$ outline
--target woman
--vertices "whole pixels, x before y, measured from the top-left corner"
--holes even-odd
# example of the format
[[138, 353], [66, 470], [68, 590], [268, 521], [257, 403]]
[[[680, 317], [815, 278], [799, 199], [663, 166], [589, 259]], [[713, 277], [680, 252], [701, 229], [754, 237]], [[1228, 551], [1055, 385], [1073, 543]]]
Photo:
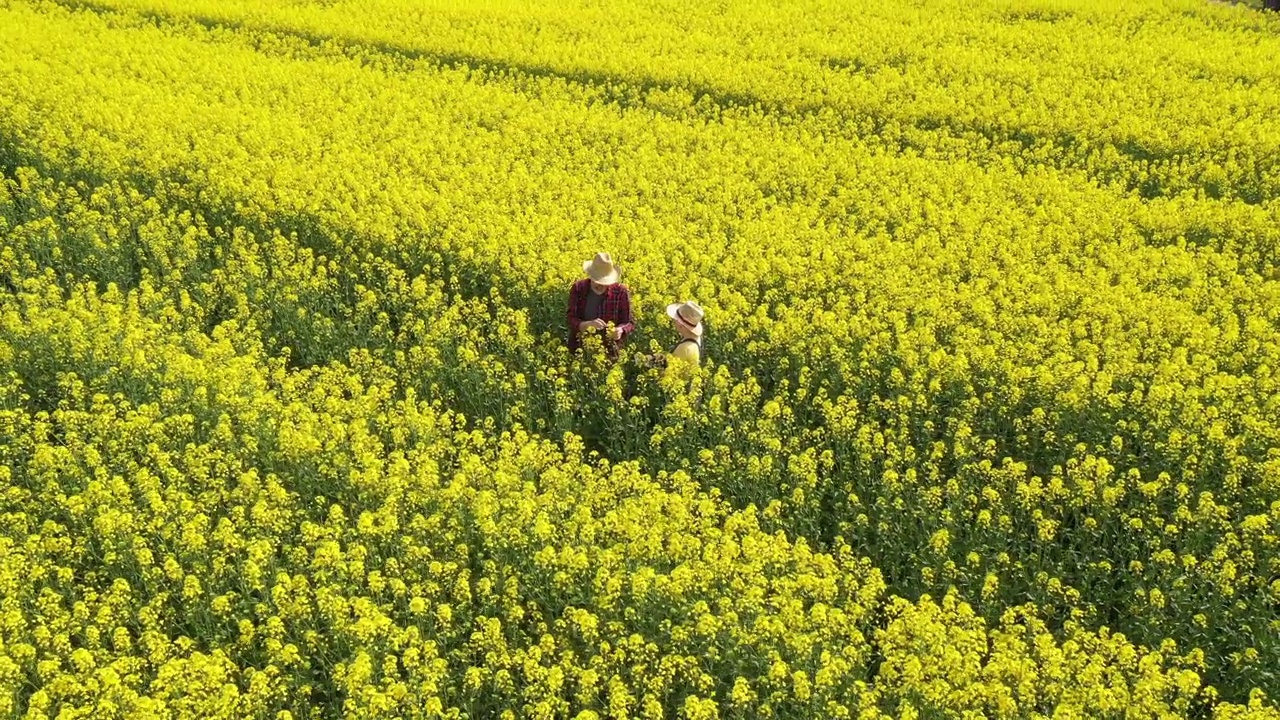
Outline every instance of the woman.
[[567, 314], [569, 329], [568, 347], [571, 352], [581, 347], [583, 334], [590, 332], [605, 333], [611, 323], [614, 328], [604, 335], [604, 344], [610, 356], [616, 359], [620, 348], [634, 328], [632, 320], [629, 289], [619, 282], [621, 270], [608, 253], [600, 252], [593, 259], [583, 263], [583, 270], [587, 277], [575, 282], [570, 291]]
[[669, 353], [655, 355], [651, 359], [654, 364], [661, 366], [670, 366], [673, 359], [692, 368], [699, 367], [702, 357], [703, 345], [702, 341], [704, 329], [702, 322], [705, 312], [695, 301], [686, 301], [681, 303], [673, 303], [667, 307], [667, 314], [672, 319], [674, 328], [681, 337]]

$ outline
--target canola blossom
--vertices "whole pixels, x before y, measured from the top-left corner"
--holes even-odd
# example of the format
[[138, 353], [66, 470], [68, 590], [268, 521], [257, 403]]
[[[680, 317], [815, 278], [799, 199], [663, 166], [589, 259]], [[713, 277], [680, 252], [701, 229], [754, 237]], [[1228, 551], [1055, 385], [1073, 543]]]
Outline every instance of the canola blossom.
[[[1280, 210], [1280, 18], [1220, 2], [1092, 0], [754, 3], [419, 1], [0, 0], [0, 715], [23, 717], [877, 718], [886, 717], [1275, 717], [1280, 681]], [[564, 300], [585, 259], [603, 249], [621, 260], [640, 327], [620, 363], [565, 352]], [[691, 297], [707, 310], [706, 362], [698, 370], [652, 369], [634, 357], [671, 345], [666, 303]]]

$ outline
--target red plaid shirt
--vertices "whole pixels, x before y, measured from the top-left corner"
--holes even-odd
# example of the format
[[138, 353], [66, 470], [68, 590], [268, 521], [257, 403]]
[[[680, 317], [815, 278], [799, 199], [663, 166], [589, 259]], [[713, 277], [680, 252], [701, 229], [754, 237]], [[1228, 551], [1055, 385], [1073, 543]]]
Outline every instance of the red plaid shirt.
[[[625, 285], [615, 284], [608, 287], [603, 300], [600, 318], [606, 322], [614, 324], [623, 331], [622, 339], [615, 344], [610, 337], [605, 339], [611, 354], [616, 354], [617, 349], [634, 329], [632, 319], [629, 290]], [[583, 321], [588, 295], [591, 291], [591, 280], [585, 278], [574, 283], [570, 291], [567, 315], [569, 330], [568, 346], [571, 351], [578, 349], [581, 345], [578, 328], [578, 324]]]

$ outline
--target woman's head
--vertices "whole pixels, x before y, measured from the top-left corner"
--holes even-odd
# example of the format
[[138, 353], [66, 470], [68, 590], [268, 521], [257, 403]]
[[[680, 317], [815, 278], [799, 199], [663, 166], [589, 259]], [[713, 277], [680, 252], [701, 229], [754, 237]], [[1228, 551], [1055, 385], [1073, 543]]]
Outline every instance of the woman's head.
[[667, 314], [672, 320], [675, 328], [684, 338], [697, 339], [703, 335], [703, 321], [705, 314], [703, 309], [694, 301], [686, 301], [679, 303], [673, 303], [667, 307]]

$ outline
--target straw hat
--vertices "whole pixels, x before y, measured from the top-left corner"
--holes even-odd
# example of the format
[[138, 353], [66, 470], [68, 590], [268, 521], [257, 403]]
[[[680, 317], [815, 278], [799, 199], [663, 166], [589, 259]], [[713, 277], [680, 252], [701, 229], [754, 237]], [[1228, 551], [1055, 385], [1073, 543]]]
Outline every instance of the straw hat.
[[701, 336], [703, 332], [702, 320], [704, 316], [704, 311], [695, 301], [686, 301], [682, 303], [674, 303], [667, 306], [667, 313], [674, 321], [688, 329], [697, 336]]
[[585, 273], [592, 281], [604, 285], [612, 285], [618, 282], [620, 275], [620, 269], [607, 252], [600, 252], [595, 255], [593, 259], [583, 263], [583, 269]]

